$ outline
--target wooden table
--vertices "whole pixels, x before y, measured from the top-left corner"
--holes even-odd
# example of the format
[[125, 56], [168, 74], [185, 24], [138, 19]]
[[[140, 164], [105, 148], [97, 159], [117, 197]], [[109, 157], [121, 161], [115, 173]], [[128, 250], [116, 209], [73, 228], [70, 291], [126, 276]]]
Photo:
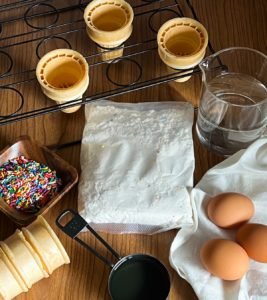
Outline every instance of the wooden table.
[[[66, 249], [71, 259], [71, 264], [62, 267], [55, 271], [50, 277], [35, 284], [28, 293], [19, 295], [16, 299], [21, 300], [62, 300], [74, 299], [83, 300], [109, 299], [107, 286], [109, 270], [102, 262], [58, 230], [54, 222], [59, 213], [66, 208], [77, 208], [77, 185], [45, 216], [58, 235]], [[193, 0], [192, 2], [199, 19], [208, 30], [210, 39], [215, 50], [233, 46], [244, 46], [254, 48], [266, 53], [267, 47], [267, 0]], [[58, 112], [6, 125], [0, 127], [0, 147], [2, 148], [21, 135], [27, 134], [40, 143], [45, 145], [66, 143], [72, 141], [81, 139], [84, 122], [84, 112], [83, 108], [71, 115]], [[132, 253], [145, 253], [153, 255], [160, 259], [169, 269], [171, 277], [171, 288], [169, 300], [187, 299], [197, 299], [190, 285], [177, 274], [170, 266], [168, 260], [170, 245], [177, 232], [175, 229], [167, 232], [151, 236], [141, 235], [122, 235], [102, 234], [103, 238], [107, 240], [122, 256]], [[150, 88], [126, 94], [111, 99], [120, 102], [135, 102], [156, 100], [160, 101], [169, 100], [185, 100], [197, 105], [199, 98], [199, 92], [201, 80], [200, 76], [194, 76], [187, 82], [183, 84], [171, 82]], [[193, 127], [194, 137], [196, 168], [194, 176], [196, 184], [207, 170], [223, 159], [208, 152], [200, 145]], [[72, 147], [62, 149], [57, 153], [79, 170], [80, 144]], [[4, 239], [13, 233], [16, 227], [8, 218], [0, 213], [0, 240]], [[22, 69], [26, 61], [32, 59], [31, 48], [26, 51], [20, 53]], [[103, 74], [93, 74], [99, 77], [98, 88], [105, 88], [105, 80], [101, 80]], [[87, 234], [86, 241], [93, 246], [98, 246], [94, 238]], [[5, 110], [8, 106], [2, 105], [1, 112]], [[32, 95], [30, 101], [34, 100], [35, 95]], [[8, 100], [11, 106], [12, 96]], [[102, 253], [106, 256], [106, 249]], [[182, 0], [180, 4], [185, 5]]]

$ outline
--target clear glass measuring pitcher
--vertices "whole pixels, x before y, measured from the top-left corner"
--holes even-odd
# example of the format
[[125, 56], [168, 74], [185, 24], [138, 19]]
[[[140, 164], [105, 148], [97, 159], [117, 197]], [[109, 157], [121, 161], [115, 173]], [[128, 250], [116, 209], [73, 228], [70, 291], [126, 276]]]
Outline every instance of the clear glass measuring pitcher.
[[202, 89], [198, 112], [196, 127], [197, 134], [201, 142], [209, 149], [223, 155], [227, 156], [232, 154], [241, 149], [245, 149], [254, 141], [266, 134], [267, 116], [267, 56], [259, 51], [253, 49], [241, 47], [235, 47], [222, 50], [204, 59], [199, 65], [202, 72]]

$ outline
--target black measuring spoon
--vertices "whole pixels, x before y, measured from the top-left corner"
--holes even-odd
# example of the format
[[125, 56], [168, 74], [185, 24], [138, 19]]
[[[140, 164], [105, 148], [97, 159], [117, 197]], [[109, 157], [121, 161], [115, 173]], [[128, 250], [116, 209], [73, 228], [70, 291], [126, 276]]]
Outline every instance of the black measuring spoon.
[[[168, 296], [170, 288], [170, 279], [169, 274], [166, 268], [159, 260], [152, 256], [144, 254], [134, 254], [122, 257], [104, 240], [98, 235], [80, 215], [71, 209], [64, 210], [57, 218], [56, 221], [57, 226], [65, 233], [94, 254], [112, 269], [109, 275], [108, 286], [110, 296], [114, 300], [165, 300]], [[108, 260], [87, 244], [77, 236], [85, 227], [116, 257], [118, 261], [114, 264]], [[72, 218], [64, 225], [62, 224], [63, 218], [67, 217], [67, 216]]]

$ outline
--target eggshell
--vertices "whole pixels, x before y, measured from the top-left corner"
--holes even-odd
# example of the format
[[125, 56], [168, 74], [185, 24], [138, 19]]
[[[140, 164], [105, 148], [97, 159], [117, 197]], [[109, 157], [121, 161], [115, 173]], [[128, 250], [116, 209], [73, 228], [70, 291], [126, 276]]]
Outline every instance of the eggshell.
[[251, 199], [244, 195], [239, 193], [229, 192], [225, 193], [219, 194], [211, 198], [210, 199], [207, 206], [207, 214], [210, 220], [219, 227], [228, 229], [235, 228], [242, 225], [250, 219], [254, 214], [255, 208], [254, 210], [254, 205]]
[[235, 280], [239, 279], [247, 272], [249, 265], [249, 259], [247, 254], [245, 250], [241, 246], [234, 242], [229, 240], [221, 239], [212, 239], [207, 242], [201, 247], [200, 254], [200, 258], [203, 265], [211, 274], [225, 280]]
[[249, 257], [259, 262], [267, 263], [267, 226], [262, 224], [250, 223], [242, 226], [238, 231], [236, 237], [237, 242], [244, 248], [247, 253]]

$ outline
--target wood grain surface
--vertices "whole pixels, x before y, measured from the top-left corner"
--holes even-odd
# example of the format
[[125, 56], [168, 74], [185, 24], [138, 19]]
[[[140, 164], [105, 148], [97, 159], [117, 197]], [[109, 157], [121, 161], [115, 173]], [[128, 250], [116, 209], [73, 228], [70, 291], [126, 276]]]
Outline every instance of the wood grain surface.
[[[60, 232], [55, 225], [55, 219], [64, 208], [77, 208], [77, 185], [44, 216], [58, 235], [70, 257], [72, 263], [58, 269], [48, 278], [37, 283], [26, 293], [19, 295], [16, 300], [98, 300], [109, 299], [107, 284], [110, 270], [101, 261]], [[254, 48], [266, 53], [267, 47], [267, 0], [191, 0], [200, 21], [207, 28], [212, 45], [215, 51], [232, 46], [244, 46]], [[78, 112], [71, 114], [56, 112], [18, 122], [5, 125], [0, 127], [0, 149], [10, 144], [21, 135], [28, 135], [42, 145], [61, 144], [81, 139], [84, 125], [84, 106]], [[101, 234], [122, 256], [132, 253], [145, 253], [153, 255], [159, 259], [167, 266], [171, 276], [171, 283], [170, 300], [189, 300], [197, 299], [191, 286], [176, 273], [171, 267], [168, 260], [170, 245], [177, 232], [174, 230], [152, 236], [140, 235], [123, 235]], [[171, 82], [118, 96], [110, 99], [119, 102], [164, 101], [168, 100], [179, 101], [190, 101], [196, 106], [198, 102], [201, 83], [201, 77], [197, 74], [184, 84]], [[207, 170], [224, 159], [205, 150], [200, 144], [195, 134], [193, 127], [196, 165], [194, 177], [196, 184]], [[38, 60], [30, 43], [20, 46], [6, 49], [14, 58], [16, 65], [13, 71], [18, 72], [35, 67]], [[21, 87], [23, 93], [26, 97], [24, 111], [40, 107], [40, 102], [51, 104], [40, 92], [36, 81], [33, 87], [27, 86]], [[90, 77], [94, 78], [88, 92], [108, 90], [110, 86], [101, 67], [90, 68]], [[80, 171], [80, 145], [60, 149], [57, 153]], [[0, 115], [10, 112], [16, 105], [16, 95], [9, 92], [0, 91]], [[0, 239], [3, 240], [14, 232], [16, 227], [6, 216], [0, 213]], [[8, 26], [4, 24], [0, 38], [23, 32], [29, 28], [21, 21], [17, 21]], [[150, 59], [140, 58], [145, 67], [145, 77], [150, 76], [153, 68], [161, 72], [162, 67], [156, 54]], [[142, 36], [151, 37], [147, 32], [147, 24], [141, 17], [138, 22], [134, 23], [134, 32], [131, 39], [142, 39]], [[95, 46], [88, 41], [87, 37], [77, 36], [74, 41], [77, 48], [82, 47], [84, 55], [90, 53]], [[113, 75], [124, 78], [136, 76], [130, 66], [126, 73], [118, 66]], [[98, 245], [93, 237], [88, 234], [83, 237], [89, 244], [98, 248], [103, 254], [108, 256], [107, 252]], [[6, 60], [0, 54], [0, 62], [1, 68], [5, 68]], [[190, 14], [184, 0], [180, 0], [181, 6]], [[72, 1], [63, 1], [56, 0], [57, 5], [72, 3]], [[0, 40], [1, 49], [11, 41]], [[6, 3], [16, 2], [12, 1], [1, 1], [0, 7]], [[161, 20], [159, 15], [154, 21], [156, 25]], [[1, 21], [9, 15], [1, 13]], [[82, 12], [74, 11], [73, 16], [78, 13], [82, 16]], [[137, 1], [129, 0], [132, 5]], [[44, 53], [49, 48], [43, 48]], [[58, 47], [62, 46], [59, 40]], [[18, 38], [14, 37], [13, 42]]]

